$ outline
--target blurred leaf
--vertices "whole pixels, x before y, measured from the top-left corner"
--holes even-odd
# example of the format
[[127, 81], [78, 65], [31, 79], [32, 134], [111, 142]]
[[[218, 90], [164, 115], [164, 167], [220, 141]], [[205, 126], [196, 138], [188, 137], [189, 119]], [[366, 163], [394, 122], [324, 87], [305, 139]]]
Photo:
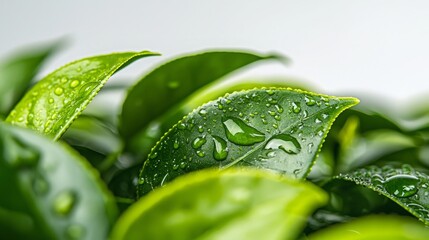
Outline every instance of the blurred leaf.
[[409, 165], [404, 165], [400, 168], [394, 168], [388, 165], [387, 166], [381, 167], [372, 166], [368, 168], [359, 169], [350, 173], [342, 174], [339, 175], [335, 178], [351, 181], [371, 189], [381, 194], [394, 201], [426, 224], [429, 224], [429, 176], [416, 170]]
[[16, 125], [33, 129], [45, 135], [58, 139], [85, 108], [100, 90], [109, 78], [117, 71], [139, 58], [156, 55], [155, 53], [144, 51], [139, 53], [133, 52], [117, 53], [86, 58], [70, 63], [54, 71], [39, 82], [31, 89], [11, 112], [6, 121]]
[[40, 46], [31, 48], [23, 52], [17, 53], [6, 59], [0, 64], [0, 116], [6, 116], [17, 102], [21, 99], [25, 92], [30, 86], [31, 81], [32, 81], [42, 65], [46, 60], [49, 57], [59, 48], [60, 43], [56, 42], [46, 46]]
[[3, 237], [11, 239], [105, 239], [117, 215], [117, 209], [113, 198], [89, 164], [66, 146], [53, 142], [28, 130], [12, 126], [4, 123], [0, 123], [0, 184], [0, 191], [4, 194], [0, 199], [0, 231]]
[[258, 61], [278, 59], [282, 57], [275, 55], [261, 55], [253, 53], [220, 51], [218, 52], [205, 52], [181, 57], [166, 63], [160, 66], [142, 78], [129, 92], [124, 102], [122, 112], [120, 124], [120, 131], [125, 140], [129, 140], [136, 134], [148, 126], [150, 122], [161, 116], [174, 107], [192, 93], [205, 85], [215, 81], [236, 70]]
[[[83, 115], [74, 121], [68, 130], [61, 138], [78, 151], [89, 160], [92, 164], [94, 166], [101, 171], [105, 170], [113, 164], [113, 161], [109, 161], [109, 159], [120, 152], [122, 148], [122, 144], [116, 133], [101, 121], [91, 116]], [[93, 161], [98, 159], [100, 161]]]
[[391, 215], [375, 215], [357, 219], [349, 223], [339, 224], [334, 226], [320, 231], [303, 239], [314, 240], [327, 240], [338, 239], [347, 240], [370, 239], [407, 240], [425, 240], [429, 238], [429, 231], [424, 225], [410, 218]]
[[280, 89], [257, 89], [233, 93], [217, 100], [210, 102], [195, 110], [173, 127], [158, 143], [153, 149], [140, 174], [140, 178], [145, 183], [139, 185], [139, 195], [141, 196], [155, 188], [162, 185], [180, 175], [197, 170], [211, 167], [226, 168], [234, 165], [251, 166], [268, 169], [299, 178], [306, 177], [310, 168], [334, 119], [344, 110], [358, 103], [356, 98], [339, 98], [296, 90]]
[[311, 212], [326, 201], [326, 197], [324, 193], [309, 183], [293, 180], [259, 170], [230, 170], [224, 171], [206, 170], [187, 175], [153, 192], [130, 207], [119, 220], [112, 233], [112, 239], [166, 239], [170, 240], [191, 239], [295, 239], [303, 227], [306, 219]]

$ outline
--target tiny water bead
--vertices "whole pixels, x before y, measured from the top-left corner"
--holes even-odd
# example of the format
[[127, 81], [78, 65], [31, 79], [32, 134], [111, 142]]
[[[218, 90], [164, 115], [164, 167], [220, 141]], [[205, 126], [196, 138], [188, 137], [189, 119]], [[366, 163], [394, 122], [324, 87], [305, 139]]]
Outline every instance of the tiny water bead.
[[73, 88], [77, 87], [80, 83], [81, 82], [77, 80], [73, 80], [70, 84], [70, 87]]
[[58, 96], [62, 95], [64, 91], [63, 88], [59, 87], [58, 87], [54, 90], [54, 94]]
[[295, 113], [300, 113], [301, 111], [300, 103], [298, 102], [293, 102], [292, 105], [292, 111]]
[[213, 136], [214, 148], [213, 152], [213, 156], [215, 159], [216, 160], [220, 161], [225, 160], [228, 154], [227, 142], [225, 140], [218, 136]]
[[254, 128], [248, 125], [238, 118], [231, 117], [223, 120], [223, 125], [226, 133], [227, 139], [233, 143], [240, 145], [252, 145], [256, 143], [261, 142], [265, 140], [265, 135], [261, 132]]
[[304, 99], [306, 103], [307, 106], [312, 106], [316, 105], [316, 102], [312, 97], [306, 96]]
[[419, 180], [416, 176], [409, 175], [399, 174], [401, 175], [396, 175], [389, 178], [385, 180], [384, 186], [386, 190], [386, 191], [395, 196], [402, 198], [404, 198], [412, 196], [418, 192], [418, 188], [417, 186], [419, 182]]
[[72, 191], [64, 191], [59, 194], [56, 197], [53, 203], [53, 208], [55, 213], [61, 216], [65, 216], [69, 214], [75, 205], [76, 201], [76, 194]]
[[206, 142], [206, 139], [204, 135], [203, 137], [199, 137], [195, 138], [193, 142], [192, 141], [192, 146], [194, 149], [198, 149], [202, 147]]

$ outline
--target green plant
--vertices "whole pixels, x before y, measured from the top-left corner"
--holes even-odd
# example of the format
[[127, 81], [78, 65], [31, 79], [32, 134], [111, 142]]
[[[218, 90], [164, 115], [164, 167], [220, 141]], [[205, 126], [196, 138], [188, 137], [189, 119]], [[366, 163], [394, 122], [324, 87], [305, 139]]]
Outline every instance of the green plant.
[[[426, 111], [418, 111], [411, 117], [384, 116], [382, 110], [372, 111], [366, 106], [344, 111], [360, 102], [352, 97], [336, 97], [313, 93], [288, 79], [254, 79], [226, 83], [221, 80], [232, 73], [254, 63], [273, 61], [288, 62], [285, 57], [244, 51], [208, 51], [176, 58], [159, 66], [145, 75], [133, 86], [104, 84], [114, 73], [140, 58], [159, 55], [150, 51], [117, 53], [86, 58], [65, 65], [37, 82], [33, 80], [38, 68], [57, 46], [53, 46], [16, 56], [0, 65], [0, 155], [0, 230], [3, 238], [14, 239], [335, 239], [428, 239], [429, 233], [424, 224], [429, 224], [429, 191]], [[88, 105], [98, 92], [107, 95], [128, 90], [120, 109], [98, 105]], [[412, 121], [416, 123], [412, 128], [404, 124]], [[383, 231], [375, 228], [382, 223]]]

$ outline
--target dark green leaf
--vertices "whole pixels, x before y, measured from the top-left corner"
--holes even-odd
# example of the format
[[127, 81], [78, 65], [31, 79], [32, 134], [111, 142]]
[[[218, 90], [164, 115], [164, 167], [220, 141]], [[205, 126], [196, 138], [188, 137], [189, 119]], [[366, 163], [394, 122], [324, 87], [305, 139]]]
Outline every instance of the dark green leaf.
[[375, 215], [357, 219], [347, 223], [335, 225], [335, 226], [322, 230], [304, 239], [311, 240], [330, 240], [334, 239], [349, 240], [376, 239], [401, 240], [425, 240], [429, 238], [429, 231], [424, 225], [407, 217], [392, 216], [384, 215]]
[[387, 197], [395, 202], [427, 224], [429, 224], [429, 176], [415, 169], [408, 165], [404, 165], [400, 168], [395, 168], [388, 166], [380, 167], [373, 166], [361, 169], [345, 174], [341, 174], [336, 178], [355, 182], [355, 183], [369, 188]]
[[58, 143], [53, 143], [48, 139], [28, 130], [12, 126], [4, 123], [0, 123], [0, 177], [0, 190], [3, 194], [0, 200], [0, 229], [2, 234], [6, 231], [8, 235], [1, 235], [11, 239], [21, 238], [29, 239], [105, 239], [117, 215], [117, 209], [113, 198], [101, 182], [94, 169], [83, 159], [67, 147]]
[[234, 165], [251, 166], [269, 169], [299, 178], [306, 177], [327, 133], [334, 119], [344, 110], [358, 103], [356, 98], [340, 98], [306, 92], [300, 90], [284, 89], [278, 89], [257, 89], [233, 93], [217, 100], [210, 102], [195, 110], [173, 127], [158, 143], [153, 149], [140, 174], [140, 179], [145, 181], [139, 187], [140, 196], [178, 176], [199, 169], [211, 167], [226, 168]]
[[130, 207], [119, 220], [112, 233], [112, 239], [166, 239], [170, 240], [189, 239], [283, 239], [296, 239], [308, 216], [314, 209], [326, 202], [326, 195], [319, 189], [308, 183], [289, 179], [259, 170], [241, 169], [224, 171], [206, 170], [187, 175], [153, 192]]
[[67, 129], [73, 121], [85, 108], [100, 90], [106, 82], [115, 72], [136, 60], [143, 57], [152, 56], [157, 54], [146, 51], [136, 53], [134, 52], [117, 53], [92, 57], [79, 60], [68, 64], [58, 69], [47, 76], [39, 82], [31, 89], [11, 112], [6, 121], [18, 126], [22, 126], [33, 129], [45, 135], [58, 139]]
[[183, 57], [179, 58], [160, 66], [141, 79], [130, 91], [123, 105], [120, 128], [121, 132], [125, 139], [130, 139], [140, 131], [147, 127], [149, 123], [164, 114], [191, 94], [200, 88], [238, 69], [261, 60], [274, 59], [278, 59], [281, 57], [274, 55], [260, 55], [252, 53], [240, 52], [207, 52]]
[[38, 46], [37, 49], [34, 47], [25, 51], [25, 52], [14, 55], [0, 64], [0, 116], [2, 115], [6, 116], [17, 102], [19, 101], [29, 87], [31, 82], [34, 78], [41, 66], [45, 61], [54, 51], [58, 49], [59, 43], [55, 43], [48, 46]]

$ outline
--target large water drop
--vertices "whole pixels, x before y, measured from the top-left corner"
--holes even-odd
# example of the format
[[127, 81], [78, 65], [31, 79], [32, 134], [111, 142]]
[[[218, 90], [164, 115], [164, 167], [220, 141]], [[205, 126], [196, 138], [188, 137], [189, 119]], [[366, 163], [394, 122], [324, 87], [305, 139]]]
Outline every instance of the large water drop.
[[249, 126], [241, 120], [237, 118], [232, 117], [223, 121], [223, 123], [228, 140], [235, 144], [242, 145], [252, 145], [256, 143], [261, 142], [265, 140], [265, 135], [256, 129]]

